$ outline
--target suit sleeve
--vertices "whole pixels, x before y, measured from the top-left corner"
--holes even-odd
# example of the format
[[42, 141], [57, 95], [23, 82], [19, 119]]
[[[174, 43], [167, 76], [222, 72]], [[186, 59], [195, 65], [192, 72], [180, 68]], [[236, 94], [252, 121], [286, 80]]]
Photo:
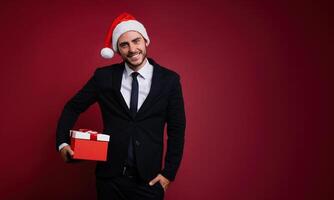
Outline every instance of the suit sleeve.
[[186, 124], [186, 120], [184, 108], [184, 104], [181, 85], [180, 82], [180, 78], [177, 74], [177, 76], [173, 82], [173, 85], [169, 96], [167, 114], [167, 137], [168, 135], [167, 144], [167, 150], [165, 158], [165, 165], [162, 171], [162, 175], [171, 181], [174, 180], [178, 169], [180, 165], [183, 153], [184, 141], [185, 130]]
[[88, 81], [81, 90], [78, 91], [65, 105], [62, 112], [58, 122], [56, 133], [56, 147], [57, 151], [60, 144], [65, 143], [70, 144], [69, 130], [72, 129], [80, 114], [89, 108], [88, 107], [97, 101], [98, 91], [97, 93], [96, 79], [94, 74]]

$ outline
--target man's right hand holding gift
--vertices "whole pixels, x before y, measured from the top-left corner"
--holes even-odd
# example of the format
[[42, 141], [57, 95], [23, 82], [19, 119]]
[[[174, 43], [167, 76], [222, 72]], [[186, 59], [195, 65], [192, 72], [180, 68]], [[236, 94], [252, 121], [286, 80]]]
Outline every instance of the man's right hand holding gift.
[[60, 153], [62, 158], [65, 162], [69, 162], [71, 161], [74, 154], [74, 152], [71, 148], [70, 145], [67, 145], [63, 147], [60, 151]]

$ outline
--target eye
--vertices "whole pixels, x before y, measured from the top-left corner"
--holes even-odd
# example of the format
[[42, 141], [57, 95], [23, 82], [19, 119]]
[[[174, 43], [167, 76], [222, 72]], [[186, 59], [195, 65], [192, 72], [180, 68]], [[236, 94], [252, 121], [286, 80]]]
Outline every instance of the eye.
[[121, 48], [125, 48], [127, 45], [127, 43], [121, 43], [120, 46]]
[[134, 40], [134, 44], [135, 42], [136, 44], [140, 42], [140, 38], [138, 38]]

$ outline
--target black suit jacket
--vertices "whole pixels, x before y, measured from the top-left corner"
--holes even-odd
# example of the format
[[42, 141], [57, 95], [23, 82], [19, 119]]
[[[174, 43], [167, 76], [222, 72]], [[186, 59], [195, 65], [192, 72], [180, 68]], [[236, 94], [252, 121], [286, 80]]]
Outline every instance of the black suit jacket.
[[[184, 143], [184, 135], [186, 122], [185, 118], [184, 105], [179, 75], [172, 71], [159, 65], [153, 59], [148, 59], [153, 66], [153, 74], [150, 92], [142, 105], [138, 111], [136, 116], [132, 117], [120, 91], [123, 71], [125, 67], [124, 62], [119, 64], [98, 68], [90, 79], [78, 93], [66, 103], [58, 123], [56, 138], [56, 149], [61, 144], [65, 142], [70, 144], [69, 130], [72, 129], [79, 115], [83, 112], [91, 105], [96, 102], [98, 103], [102, 114], [104, 128], [103, 133], [112, 135], [109, 143], [107, 161], [105, 162], [97, 162], [96, 171], [96, 176], [101, 177], [112, 177], [122, 173], [123, 165], [127, 157], [127, 153], [130, 136], [134, 138], [136, 161], [138, 170], [140, 175], [144, 180], [149, 181], [159, 173], [170, 180], [174, 180], [182, 158]], [[164, 167], [162, 167], [163, 149], [163, 140], [164, 128], [167, 123], [167, 149]]]

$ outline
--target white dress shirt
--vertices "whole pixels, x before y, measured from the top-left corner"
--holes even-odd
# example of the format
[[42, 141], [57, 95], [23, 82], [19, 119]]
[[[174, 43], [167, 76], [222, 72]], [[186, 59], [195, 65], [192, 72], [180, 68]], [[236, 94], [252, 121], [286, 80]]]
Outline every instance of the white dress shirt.
[[[137, 77], [139, 89], [138, 100], [138, 107], [137, 109], [139, 110], [144, 101], [148, 95], [150, 91], [153, 73], [153, 66], [149, 63], [147, 59], [146, 58], [146, 63], [141, 69], [137, 71], [139, 74]], [[131, 90], [132, 86], [132, 75], [130, 75], [134, 72], [125, 62], [125, 69], [122, 76], [121, 88], [120, 90], [125, 101], [128, 107], [129, 109], [130, 107]]]
[[[137, 71], [139, 74], [137, 77], [139, 90], [138, 99], [138, 107], [137, 109], [139, 110], [148, 95], [150, 91], [152, 81], [153, 73], [153, 66], [149, 63], [147, 59], [145, 64], [141, 69]], [[125, 62], [125, 68], [123, 72], [121, 86], [120, 90], [125, 101], [128, 107], [129, 109], [130, 107], [131, 90], [132, 86], [132, 75], [130, 75], [134, 72]], [[63, 147], [68, 145], [67, 143], [62, 143], [59, 147], [59, 152]]]

